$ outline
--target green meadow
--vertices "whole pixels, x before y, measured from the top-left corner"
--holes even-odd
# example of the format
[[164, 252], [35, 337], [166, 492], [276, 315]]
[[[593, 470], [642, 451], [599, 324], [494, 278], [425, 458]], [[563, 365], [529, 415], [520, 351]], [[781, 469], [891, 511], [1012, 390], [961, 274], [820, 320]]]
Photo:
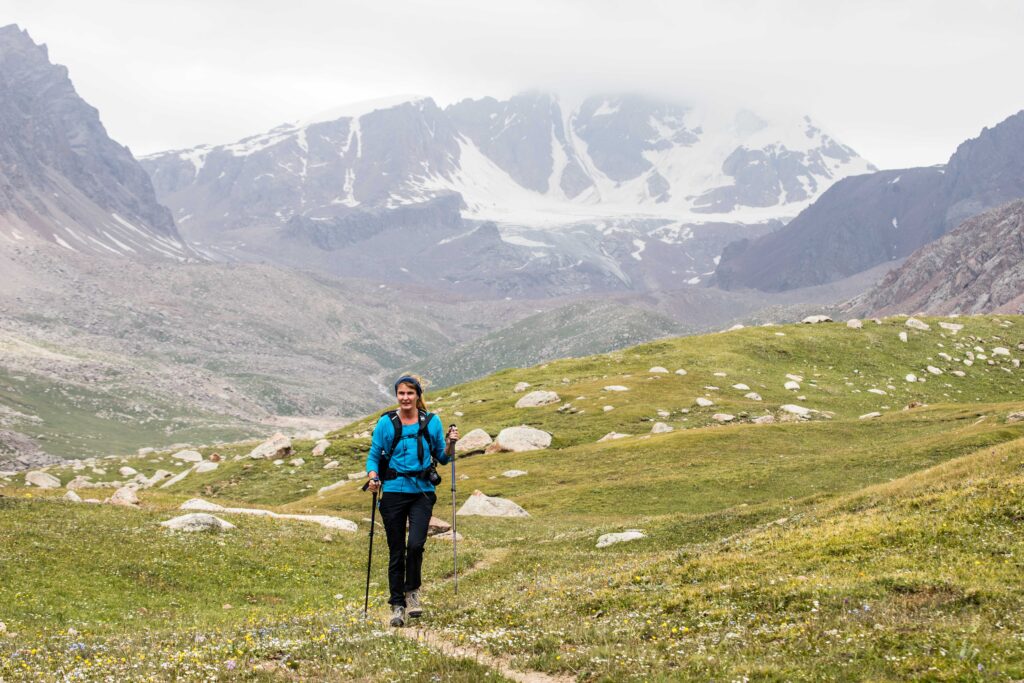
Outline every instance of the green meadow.
[[[382, 533], [375, 540], [369, 620], [362, 617], [371, 500], [353, 480], [321, 494], [320, 489], [362, 469], [375, 414], [333, 433], [325, 456], [311, 456], [313, 441], [297, 441], [283, 464], [244, 458], [255, 442], [199, 449], [223, 457], [216, 471], [188, 476], [172, 487], [141, 490], [141, 509], [63, 501], [63, 491], [25, 487], [22, 474], [0, 484], [0, 681], [19, 680], [507, 680], [491, 656], [521, 675], [580, 681], [1024, 680], [1024, 422], [1022, 317], [979, 316], [923, 319], [930, 330], [911, 329], [900, 316], [852, 329], [841, 323], [757, 327], [650, 343], [617, 352], [504, 371], [428, 394], [430, 408], [463, 432], [528, 425], [551, 433], [551, 448], [534, 452], [476, 454], [456, 461], [458, 506], [475, 490], [513, 500], [531, 513], [529, 519], [458, 517], [459, 582], [455, 594], [451, 541], [429, 540], [425, 562], [425, 615], [418, 621], [434, 641], [401, 638], [384, 626], [387, 554]], [[158, 526], [194, 497], [229, 506], [342, 516], [359, 524], [360, 532], [329, 531], [313, 523], [224, 514], [238, 528], [219, 534], [175, 534]], [[66, 465], [49, 469], [66, 484], [78, 473], [111, 482], [125, 463], [144, 474], [185, 469], [166, 453], [99, 459], [100, 474]], [[557, 391], [560, 401], [542, 407], [515, 408], [516, 400], [533, 390]], [[451, 520], [450, 468], [445, 468], [434, 515]], [[646, 537], [598, 549], [599, 535], [638, 528]], [[112, 488], [79, 490], [82, 497], [106, 498]], [[528, 473], [512, 479], [501, 475], [512, 468]], [[628, 436], [599, 442], [611, 431]], [[658, 422], [672, 431], [651, 433]]]

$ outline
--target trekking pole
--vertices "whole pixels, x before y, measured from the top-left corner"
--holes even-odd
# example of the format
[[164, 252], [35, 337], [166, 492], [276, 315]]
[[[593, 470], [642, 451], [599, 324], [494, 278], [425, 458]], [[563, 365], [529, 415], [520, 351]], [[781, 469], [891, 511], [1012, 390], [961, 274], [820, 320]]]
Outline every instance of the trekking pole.
[[[451, 463], [451, 482], [452, 504], [452, 528], [453, 560], [454, 594], [458, 596], [458, 574], [457, 551], [457, 533], [456, 510], [456, 466], [455, 464], [456, 456], [453, 448]], [[453, 423], [452, 428], [456, 427]]]
[[[368, 619], [368, 603], [370, 582], [371, 570], [373, 541], [375, 529], [375, 514], [377, 498], [377, 492], [375, 489], [372, 494], [371, 515], [371, 525], [369, 535], [369, 547], [367, 573], [366, 586], [364, 605], [364, 620]], [[362, 489], [366, 490], [367, 486]]]

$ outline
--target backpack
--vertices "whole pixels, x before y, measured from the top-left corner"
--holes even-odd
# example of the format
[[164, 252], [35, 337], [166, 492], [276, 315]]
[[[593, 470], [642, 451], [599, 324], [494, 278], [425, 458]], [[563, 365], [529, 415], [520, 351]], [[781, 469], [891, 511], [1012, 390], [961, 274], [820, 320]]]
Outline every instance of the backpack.
[[[434, 462], [438, 457], [431, 451], [430, 464], [424, 469], [408, 472], [399, 472], [390, 467], [390, 460], [403, 437], [403, 425], [396, 409], [382, 414], [390, 419], [394, 432], [393, 442], [386, 451], [382, 450], [378, 465], [378, 476], [383, 481], [393, 480], [402, 475], [426, 479], [430, 469], [434, 467]], [[427, 437], [429, 421], [435, 416], [431, 412], [419, 411], [419, 429], [416, 437], [418, 449], [418, 461], [422, 464], [424, 457], [424, 448], [423, 444], [426, 439], [428, 444], [430, 443]]]

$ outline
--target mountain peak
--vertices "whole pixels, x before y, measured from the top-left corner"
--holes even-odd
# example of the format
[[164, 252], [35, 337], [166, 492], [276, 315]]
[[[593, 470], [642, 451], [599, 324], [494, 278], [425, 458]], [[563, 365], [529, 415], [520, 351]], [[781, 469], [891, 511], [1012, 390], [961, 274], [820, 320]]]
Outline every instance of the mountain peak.
[[389, 109], [408, 104], [415, 105], [428, 102], [433, 105], [433, 100], [429, 96], [412, 94], [398, 94], [384, 97], [352, 102], [322, 111], [309, 118], [299, 122], [298, 127], [304, 127], [315, 123], [335, 121], [344, 118], [353, 118], [357, 119], [376, 111]]

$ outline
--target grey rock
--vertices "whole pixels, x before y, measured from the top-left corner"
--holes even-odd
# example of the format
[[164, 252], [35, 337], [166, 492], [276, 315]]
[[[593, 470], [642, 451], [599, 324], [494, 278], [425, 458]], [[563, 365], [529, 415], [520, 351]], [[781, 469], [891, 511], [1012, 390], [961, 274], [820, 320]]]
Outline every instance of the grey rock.
[[456, 513], [460, 516], [470, 516], [507, 517], [514, 518], [529, 517], [528, 513], [522, 508], [509, 500], [497, 497], [490, 497], [478, 490], [473, 492]]
[[234, 525], [213, 515], [205, 513], [188, 513], [160, 523], [164, 527], [173, 530], [192, 532], [220, 532], [235, 529]]
[[646, 534], [637, 529], [630, 529], [623, 532], [602, 534], [598, 539], [596, 544], [596, 548], [604, 548], [616, 544], [646, 538]]

